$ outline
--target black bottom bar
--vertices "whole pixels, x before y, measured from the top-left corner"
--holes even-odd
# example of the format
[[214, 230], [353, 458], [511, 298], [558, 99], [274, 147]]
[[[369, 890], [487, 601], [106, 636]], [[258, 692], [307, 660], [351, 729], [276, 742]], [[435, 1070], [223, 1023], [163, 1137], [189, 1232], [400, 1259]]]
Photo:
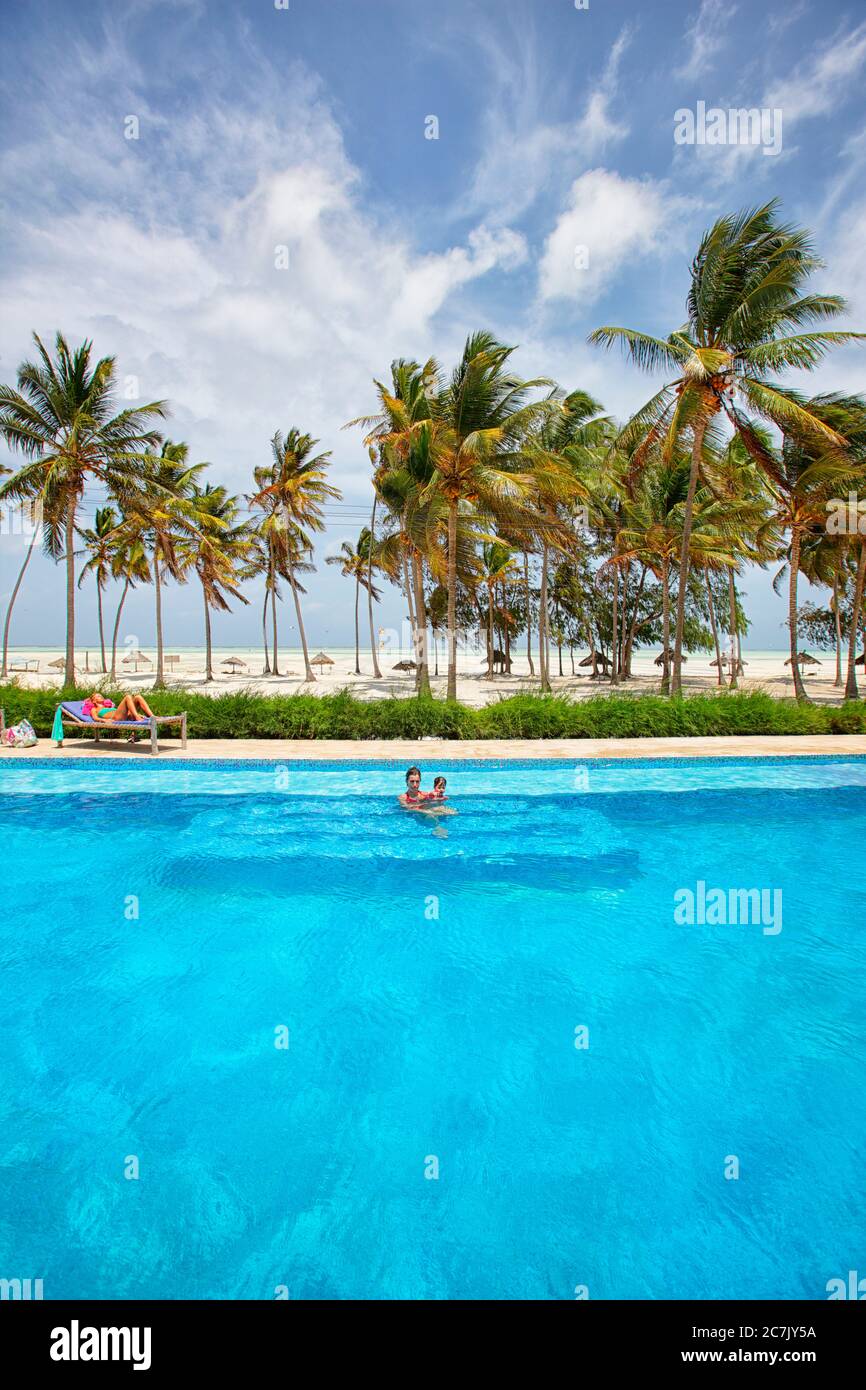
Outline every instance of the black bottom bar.
[[[545, 1365], [557, 1353], [568, 1358], [568, 1365], [615, 1371], [663, 1372], [676, 1366], [808, 1366], [825, 1373], [854, 1367], [860, 1361], [864, 1327], [863, 1308], [844, 1302], [576, 1302], [572, 1304], [455, 1303], [448, 1305], [317, 1302], [19, 1302], [0, 1304], [3, 1365], [17, 1364], [19, 1376], [39, 1372], [55, 1376], [114, 1374], [147, 1375], [156, 1380], [184, 1373], [226, 1375], [279, 1367], [299, 1369], [299, 1357], [313, 1357], [318, 1368], [344, 1364], [353, 1375], [387, 1364], [396, 1372], [429, 1375], [439, 1359], [453, 1373], [457, 1351], [448, 1343], [450, 1330], [464, 1349], [469, 1336], [473, 1362], [489, 1356], [490, 1370], [517, 1348], [525, 1353], [532, 1346]], [[400, 1332], [417, 1337], [409, 1354]], [[499, 1315], [507, 1320], [497, 1329]]]

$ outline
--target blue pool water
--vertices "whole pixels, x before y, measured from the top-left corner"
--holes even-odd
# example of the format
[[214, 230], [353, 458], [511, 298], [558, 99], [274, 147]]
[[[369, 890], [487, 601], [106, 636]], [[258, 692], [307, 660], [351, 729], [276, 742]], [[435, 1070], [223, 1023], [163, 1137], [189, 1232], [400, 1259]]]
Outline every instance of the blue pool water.
[[[866, 1268], [864, 981], [866, 977], [866, 759], [814, 759], [670, 763], [454, 763], [445, 768], [456, 810], [444, 834], [395, 806], [402, 766], [176, 766], [111, 758], [99, 764], [0, 763], [0, 1006], [4, 1056], [0, 1077], [0, 1276], [44, 1279], [44, 1297], [271, 1298], [284, 1287], [292, 1298], [573, 1298], [579, 1285], [593, 1298], [825, 1298], [827, 1280]], [[675, 893], [719, 888], [768, 889], [782, 916], [726, 925], [675, 921]]]

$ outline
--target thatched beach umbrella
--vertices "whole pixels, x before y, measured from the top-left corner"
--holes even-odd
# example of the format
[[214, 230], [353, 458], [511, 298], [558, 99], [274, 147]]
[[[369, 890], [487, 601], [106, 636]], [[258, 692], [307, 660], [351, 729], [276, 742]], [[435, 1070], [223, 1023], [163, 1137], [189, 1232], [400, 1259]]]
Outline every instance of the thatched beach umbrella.
[[65, 669], [65, 661], [62, 657], [48, 663], [49, 669], [54, 669], [61, 670]]
[[725, 668], [728, 664], [728, 658], [723, 654], [720, 659], [714, 659], [710, 662], [710, 666], [714, 668], [719, 667]]
[[164, 657], [164, 663], [173, 669], [180, 661], [180, 656], [176, 654], [166, 654]]
[[314, 657], [313, 657], [310, 663], [311, 666], [318, 666], [323, 669], [325, 665], [333, 666], [336, 663], [327, 655], [321, 651]]
[[596, 652], [595, 657], [591, 654], [586, 657], [579, 662], [580, 668], [587, 668], [592, 666], [594, 660], [596, 665], [601, 665], [606, 667], [611, 664], [609, 659], [600, 652]]
[[134, 663], [137, 673], [139, 664], [150, 665], [151, 663], [148, 657], [139, 650], [132, 650], [123, 661], [122, 665], [129, 665]]
[[[801, 665], [817, 665], [822, 664], [819, 659], [807, 652], [798, 653], [798, 663]], [[784, 664], [788, 666], [792, 665], [792, 659], [788, 658]]]
[[417, 670], [417, 665], [413, 660], [407, 659], [403, 659], [394, 665], [393, 670], [404, 672], [409, 672]]
[[237, 672], [240, 669], [246, 669], [246, 663], [234, 656], [226, 657], [221, 664], [224, 666], [230, 667], [233, 674]]
[[[668, 649], [667, 653], [661, 652], [657, 657], [654, 664], [661, 666], [664, 664], [666, 655], [669, 663], [673, 662], [674, 656], [674, 649]], [[681, 653], [681, 661], [684, 663], [688, 661], [688, 657], [685, 653]]]
[[855, 658], [855, 665], [866, 665], [866, 650], [859, 655], [859, 656]]

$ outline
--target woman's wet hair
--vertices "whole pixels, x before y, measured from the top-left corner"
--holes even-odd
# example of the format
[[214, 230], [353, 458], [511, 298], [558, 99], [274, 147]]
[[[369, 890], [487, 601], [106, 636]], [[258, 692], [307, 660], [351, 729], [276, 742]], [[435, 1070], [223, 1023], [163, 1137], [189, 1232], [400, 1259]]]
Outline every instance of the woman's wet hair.
[[406, 773], [406, 782], [408, 785], [408, 781], [411, 776], [416, 775], [420, 778], [421, 776], [420, 769], [414, 766], [410, 767]]

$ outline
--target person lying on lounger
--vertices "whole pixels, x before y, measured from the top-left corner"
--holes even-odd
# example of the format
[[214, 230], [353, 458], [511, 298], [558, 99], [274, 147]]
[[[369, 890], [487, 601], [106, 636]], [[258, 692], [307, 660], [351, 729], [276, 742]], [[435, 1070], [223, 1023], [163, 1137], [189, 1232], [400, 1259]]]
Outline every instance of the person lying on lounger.
[[[143, 696], [135, 694], [124, 695], [118, 705], [114, 706], [113, 702], [97, 692], [94, 692], [82, 707], [82, 715], [104, 723], [127, 722], [143, 722], [152, 717], [153, 713]], [[129, 738], [134, 738], [134, 732]]]

